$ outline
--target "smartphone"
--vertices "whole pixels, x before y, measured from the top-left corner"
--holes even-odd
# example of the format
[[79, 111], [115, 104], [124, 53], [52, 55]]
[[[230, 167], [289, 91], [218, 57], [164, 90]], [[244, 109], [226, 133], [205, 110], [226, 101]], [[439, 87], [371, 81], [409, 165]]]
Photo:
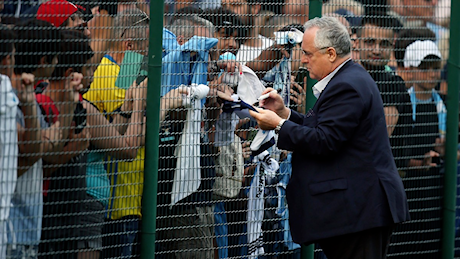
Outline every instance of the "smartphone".
[[259, 130], [252, 127], [247, 130], [248, 131], [246, 141], [252, 142], [257, 134], [258, 131]]
[[140, 69], [139, 74], [136, 79], [136, 84], [138, 85], [146, 79], [148, 75], [148, 56], [144, 56]]
[[[302, 87], [304, 86], [304, 78], [308, 76], [309, 74], [307, 68], [303, 67], [299, 67], [299, 70], [294, 81]], [[296, 104], [295, 104], [291, 99], [289, 108], [295, 110], [296, 110], [298, 105]], [[298, 89], [296, 87], [292, 86], [291, 87], [292, 90], [298, 93]]]
[[75, 134], [77, 134], [81, 133], [86, 126], [86, 118], [87, 112], [85, 108], [83, 106], [81, 102], [80, 101], [77, 105], [75, 110], [74, 111], [74, 115], [73, 120], [75, 123]]

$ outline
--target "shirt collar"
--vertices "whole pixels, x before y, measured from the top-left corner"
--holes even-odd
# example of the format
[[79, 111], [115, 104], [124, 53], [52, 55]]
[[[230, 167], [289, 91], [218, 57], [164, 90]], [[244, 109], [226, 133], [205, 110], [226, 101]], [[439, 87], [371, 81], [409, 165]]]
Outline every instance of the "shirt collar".
[[314, 96], [318, 99], [320, 95], [326, 87], [329, 82], [338, 71], [341, 68], [350, 60], [352, 59], [350, 58], [349, 58], [341, 64], [333, 71], [330, 73], [325, 77], [316, 83], [312, 88]]

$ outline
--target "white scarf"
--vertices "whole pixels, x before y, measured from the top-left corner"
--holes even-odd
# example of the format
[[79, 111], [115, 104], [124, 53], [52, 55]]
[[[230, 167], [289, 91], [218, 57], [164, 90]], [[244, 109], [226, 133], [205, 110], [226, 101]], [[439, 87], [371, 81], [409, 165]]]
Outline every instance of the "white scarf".
[[263, 243], [262, 223], [264, 215], [264, 199], [265, 179], [265, 175], [274, 176], [279, 168], [278, 162], [269, 156], [269, 151], [265, 151], [254, 157], [254, 161], [257, 165], [250, 187], [248, 196], [249, 198], [248, 202], [247, 229], [248, 233], [247, 236], [249, 249], [248, 250], [249, 258], [253, 259], [258, 258], [259, 255], [264, 254]]
[[180, 87], [188, 88], [189, 92], [187, 96], [183, 95], [183, 105], [188, 108], [187, 116], [183, 132], [178, 142], [175, 152], [175, 156], [177, 157], [177, 161], [174, 178], [171, 196], [171, 207], [194, 192], [198, 190], [201, 182], [200, 157], [201, 155], [200, 151], [201, 117], [201, 99], [205, 98], [210, 89], [205, 85], [192, 85], [190, 88], [182, 86]]

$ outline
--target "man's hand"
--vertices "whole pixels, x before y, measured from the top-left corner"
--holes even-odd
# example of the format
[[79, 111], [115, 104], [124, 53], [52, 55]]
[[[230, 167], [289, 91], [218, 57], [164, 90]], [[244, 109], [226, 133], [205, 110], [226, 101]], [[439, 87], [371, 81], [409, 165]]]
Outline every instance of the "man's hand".
[[272, 50], [279, 51], [284, 57], [289, 58], [290, 56], [290, 55], [288, 51], [287, 49], [286, 51], [286, 45], [283, 45], [277, 44], [276, 43], [274, 44], [270, 47], [274, 49]]
[[242, 148], [242, 155], [244, 159], [246, 159], [250, 158], [252, 152], [250, 148], [250, 145], [251, 143], [247, 141], [245, 141], [244, 143], [243, 141]]
[[443, 157], [445, 154], [445, 140], [447, 140], [443, 137], [441, 138], [436, 138], [434, 146], [434, 149], [438, 154], [439, 152], [439, 156]]
[[427, 170], [432, 167], [436, 167], [438, 165], [432, 161], [434, 157], [439, 157], [439, 153], [438, 153], [434, 151], [430, 151], [424, 155], [424, 158], [422, 164], [423, 166], [427, 166], [430, 167], [425, 170]]
[[140, 101], [142, 102], [142, 108], [145, 108], [146, 106], [147, 89], [148, 83], [148, 78], [147, 78], [144, 80], [138, 85], [137, 86], [135, 82], [133, 82], [134, 87], [133, 96], [133, 101], [134, 103]]
[[177, 88], [170, 91], [165, 95], [161, 98], [161, 109], [164, 110], [173, 109], [177, 108], [182, 107], [183, 99], [182, 95], [187, 95], [189, 94], [189, 90], [184, 88]]
[[[290, 90], [290, 100], [294, 102], [297, 106], [297, 112], [301, 113], [305, 113], [306, 103], [306, 95], [305, 97], [306, 91], [306, 78], [304, 78], [304, 85], [303, 87], [297, 83], [295, 82], [295, 78], [291, 76], [291, 84], [292, 88]], [[296, 92], [294, 88], [298, 90]]]
[[275, 113], [273, 111], [256, 108], [259, 112], [259, 113], [249, 110], [250, 115], [256, 120], [259, 126], [262, 130], [271, 130], [275, 129], [277, 125], [278, 125], [282, 118], [281, 118]]
[[141, 100], [145, 102], [146, 101], [147, 91], [148, 78], [147, 78], [143, 81], [138, 85], [137, 85], [135, 80], [125, 93], [125, 96], [123, 104], [121, 108], [122, 111], [132, 111], [133, 109], [133, 104], [135, 100]]
[[242, 67], [240, 63], [234, 60], [220, 60], [216, 62], [219, 69], [222, 69], [227, 72], [234, 72], [238, 70], [241, 75], [242, 71]]
[[284, 102], [282, 98], [279, 94], [272, 92], [273, 93], [270, 92], [274, 90], [273, 88], [268, 88], [262, 92], [262, 95], [265, 94], [269, 93], [269, 97], [259, 102], [260, 107], [270, 110], [274, 112], [280, 117], [286, 119], [288, 118], [290, 112], [289, 108], [285, 107]]
[[72, 101], [76, 103], [79, 101], [79, 92], [84, 88], [82, 83], [83, 77], [84, 76], [80, 73], [73, 73], [68, 77], [67, 78], [65, 84], [65, 89], [67, 92], [65, 95], [65, 100], [68, 101]]
[[224, 84], [220, 85], [216, 88], [210, 88], [206, 100], [206, 106], [209, 107], [220, 107], [223, 102], [223, 101], [227, 100], [228, 101], [232, 101], [234, 100], [230, 97], [233, 93], [233, 90], [227, 85]]
[[73, 152], [73, 156], [79, 154], [83, 151], [85, 151], [88, 147], [89, 149], [91, 135], [89, 131], [86, 126], [80, 133], [76, 134], [74, 132], [73, 126], [70, 132], [69, 130], [69, 141], [67, 145], [68, 147], [68, 151]]
[[30, 103], [34, 102], [35, 98], [34, 91], [34, 83], [35, 79], [33, 74], [26, 73], [22, 73], [20, 79], [19, 78], [20, 81], [17, 88], [18, 92], [18, 97], [22, 104]]

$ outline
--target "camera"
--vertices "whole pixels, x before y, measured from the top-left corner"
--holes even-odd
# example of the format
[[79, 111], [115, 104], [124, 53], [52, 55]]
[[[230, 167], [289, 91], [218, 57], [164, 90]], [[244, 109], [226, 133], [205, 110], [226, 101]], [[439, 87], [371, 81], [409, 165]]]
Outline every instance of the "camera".
[[275, 35], [276, 43], [279, 45], [283, 45], [290, 44], [292, 45], [297, 44], [302, 42], [303, 34], [302, 32], [297, 29], [293, 28], [289, 31], [279, 31], [274, 33]]

